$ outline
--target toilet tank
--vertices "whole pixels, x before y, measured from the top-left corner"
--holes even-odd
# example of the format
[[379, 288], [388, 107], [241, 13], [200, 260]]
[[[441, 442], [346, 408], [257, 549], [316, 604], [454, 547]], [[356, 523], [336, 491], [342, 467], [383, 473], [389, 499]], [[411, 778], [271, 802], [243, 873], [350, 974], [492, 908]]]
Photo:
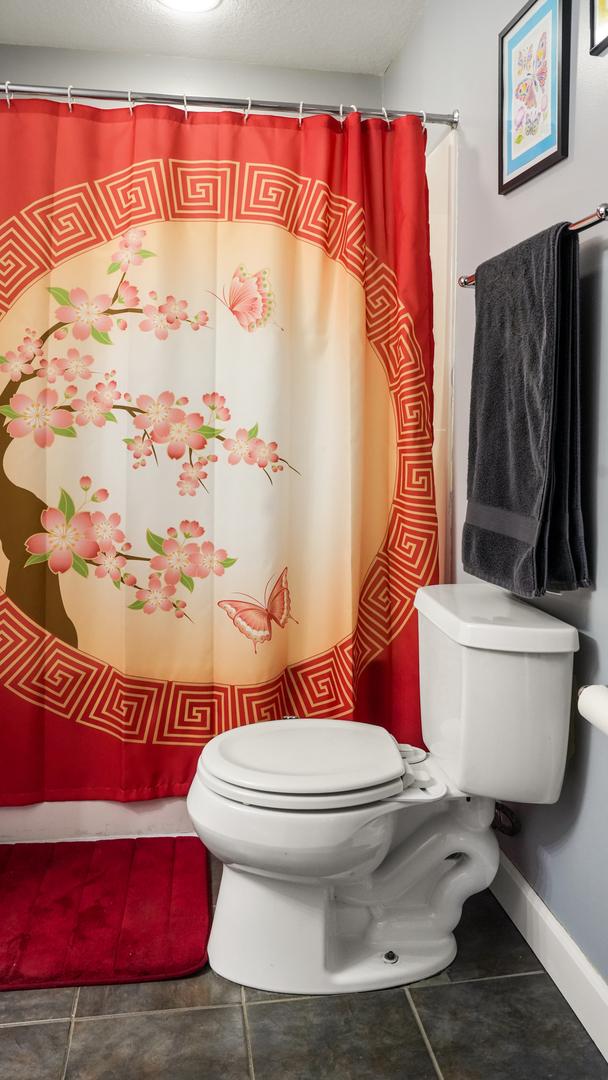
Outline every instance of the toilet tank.
[[466, 794], [533, 803], [552, 803], [558, 799], [562, 784], [567, 750], [571, 702], [573, 654], [578, 648], [577, 630], [501, 589], [486, 584], [433, 585], [418, 590], [415, 601], [419, 616], [421, 708], [423, 737], [428, 748], [455, 786]]

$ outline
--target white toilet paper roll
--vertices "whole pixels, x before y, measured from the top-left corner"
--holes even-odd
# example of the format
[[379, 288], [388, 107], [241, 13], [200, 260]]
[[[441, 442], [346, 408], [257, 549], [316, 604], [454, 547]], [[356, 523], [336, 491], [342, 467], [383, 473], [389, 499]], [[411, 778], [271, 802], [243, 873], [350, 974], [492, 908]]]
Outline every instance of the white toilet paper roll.
[[604, 685], [591, 685], [581, 688], [578, 699], [578, 710], [581, 715], [600, 730], [608, 735], [608, 687]]

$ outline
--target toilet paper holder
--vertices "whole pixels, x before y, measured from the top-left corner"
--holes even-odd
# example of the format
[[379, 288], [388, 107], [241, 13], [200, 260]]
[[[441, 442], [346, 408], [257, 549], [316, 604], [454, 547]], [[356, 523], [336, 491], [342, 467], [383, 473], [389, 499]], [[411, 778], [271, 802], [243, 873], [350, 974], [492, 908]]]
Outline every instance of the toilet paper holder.
[[581, 715], [597, 728], [608, 735], [608, 686], [602, 685], [587, 685], [580, 688], [578, 695], [578, 710]]

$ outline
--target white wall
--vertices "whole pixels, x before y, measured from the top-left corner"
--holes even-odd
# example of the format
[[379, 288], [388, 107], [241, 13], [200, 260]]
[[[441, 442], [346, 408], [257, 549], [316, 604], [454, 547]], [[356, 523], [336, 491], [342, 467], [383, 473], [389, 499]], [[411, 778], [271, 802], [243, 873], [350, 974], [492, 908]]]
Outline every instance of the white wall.
[[312, 103], [379, 106], [381, 96], [381, 79], [375, 76], [264, 67], [223, 62], [214, 62], [184, 57], [0, 45], [0, 86], [7, 80], [24, 84], [90, 87], [115, 90], [126, 89], [209, 96], [297, 101], [304, 100]]
[[[461, 110], [459, 173], [458, 271], [472, 273], [481, 261], [558, 220], [575, 220], [608, 199], [608, 57], [589, 56], [589, 3], [574, 0], [570, 158], [505, 197], [497, 194], [498, 33], [521, 7], [522, 0], [504, 0], [500, 4], [486, 0], [435, 0], [428, 4], [405, 47], [385, 75], [384, 104], [390, 108], [406, 100], [435, 111]], [[575, 754], [569, 764], [562, 798], [556, 806], [522, 808], [523, 834], [504, 844], [509, 856], [596, 967], [608, 977], [608, 857], [608, 738], [579, 718], [575, 722]], [[550, 598], [542, 605], [581, 630], [581, 650], [575, 666], [578, 682], [608, 682], [608, 335], [608, 225], [599, 225], [582, 239], [586, 471], [587, 495], [595, 591]], [[454, 449], [455, 518], [455, 562], [458, 580], [465, 580], [458, 551], [465, 508], [470, 377], [474, 324], [474, 294], [456, 288], [455, 424]]]
[[[186, 58], [0, 45], [0, 84], [7, 80], [24, 84], [93, 87], [207, 95], [212, 96], [313, 102], [321, 104], [339, 104], [378, 107], [381, 102], [381, 80], [375, 76], [259, 67]], [[30, 841], [86, 837], [179, 833], [191, 831], [183, 799], [165, 799], [146, 803], [116, 804], [105, 802], [55, 803], [28, 807], [0, 808], [0, 841]]]

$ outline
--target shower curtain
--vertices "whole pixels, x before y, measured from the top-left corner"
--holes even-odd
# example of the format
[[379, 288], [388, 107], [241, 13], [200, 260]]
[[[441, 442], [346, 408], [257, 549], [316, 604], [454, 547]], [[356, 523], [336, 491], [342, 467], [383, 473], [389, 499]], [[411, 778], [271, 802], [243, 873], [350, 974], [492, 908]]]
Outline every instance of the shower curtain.
[[432, 459], [432, 311], [424, 132], [418, 120], [305, 119], [181, 112], [171, 108], [104, 110], [47, 102], [4, 101], [0, 107], [0, 148], [5, 167], [0, 202], [0, 413], [0, 801], [4, 804], [75, 798], [141, 799], [186, 793], [201, 748], [211, 736], [239, 725], [290, 715], [352, 718], [383, 725], [403, 741], [420, 742], [415, 591], [436, 578], [437, 538]]

